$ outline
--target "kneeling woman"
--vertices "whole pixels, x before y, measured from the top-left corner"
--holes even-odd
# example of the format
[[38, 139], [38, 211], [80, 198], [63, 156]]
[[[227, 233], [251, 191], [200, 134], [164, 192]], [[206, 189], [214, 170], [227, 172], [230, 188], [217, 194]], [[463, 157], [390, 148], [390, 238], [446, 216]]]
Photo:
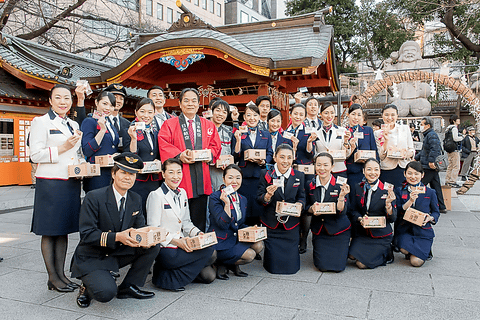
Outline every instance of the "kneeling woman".
[[294, 274], [300, 269], [300, 258], [298, 249], [299, 241], [299, 228], [300, 217], [280, 215], [276, 213], [276, 208], [277, 202], [284, 201], [288, 203], [302, 203], [302, 209], [305, 205], [304, 173], [292, 169], [292, 165], [294, 160], [294, 152], [292, 147], [286, 144], [282, 144], [277, 148], [274, 156], [275, 164], [271, 169], [262, 171], [259, 184], [257, 201], [265, 207], [261, 214], [261, 221], [267, 228], [267, 239], [265, 240], [264, 267], [268, 272], [275, 274]]
[[[350, 213], [352, 222], [355, 226], [349, 252], [350, 258], [357, 260], [356, 264], [360, 269], [373, 268], [386, 264], [391, 248], [391, 243], [393, 236], [393, 231], [390, 223], [394, 222], [396, 218], [395, 197], [394, 191], [385, 189], [383, 183], [379, 180], [380, 174], [380, 164], [377, 160], [372, 158], [366, 161], [363, 169], [364, 179], [361, 183], [356, 184], [350, 198], [351, 204], [351, 209]], [[386, 227], [382, 228], [365, 228], [365, 218], [369, 217], [386, 217]]]
[[237, 230], [247, 227], [245, 221], [247, 209], [247, 198], [237, 193], [242, 183], [242, 173], [240, 168], [234, 164], [227, 166], [223, 173], [223, 180], [225, 187], [231, 186], [235, 191], [228, 196], [223, 190], [217, 191], [211, 194], [209, 203], [210, 221], [209, 232], [216, 232], [218, 243], [215, 247], [217, 251], [217, 265], [219, 266], [217, 272], [217, 278], [224, 280], [228, 280], [228, 276], [225, 267], [229, 270], [233, 271], [236, 276], [245, 277], [248, 275], [240, 270], [239, 265], [247, 264], [253, 261], [255, 257], [263, 248], [263, 241], [252, 243], [238, 242]]
[[321, 272], [330, 271], [339, 272], [345, 269], [347, 260], [351, 231], [351, 224], [346, 214], [347, 210], [347, 201], [346, 197], [350, 190], [348, 184], [338, 185], [335, 178], [332, 174], [334, 162], [333, 157], [329, 154], [325, 152], [321, 152], [316, 157], [314, 161], [316, 176], [308, 185], [307, 206], [309, 214], [314, 214], [314, 203], [334, 203], [336, 207], [336, 213], [332, 214], [322, 214], [313, 216], [311, 224], [314, 264]]
[[216, 275], [212, 265], [216, 258], [216, 251], [211, 247], [193, 251], [188, 245], [185, 237], [192, 237], [202, 233], [191, 221], [188, 201], [186, 191], [178, 187], [182, 179], [182, 163], [177, 159], [167, 159], [163, 165], [163, 171], [164, 183], [157, 190], [150, 193], [147, 200], [147, 221], [149, 226], [162, 227], [166, 229], [167, 233], [166, 240], [161, 243], [162, 247], [154, 265], [152, 283], [158, 287], [174, 291], [184, 291], [184, 286], [195, 280], [204, 283], [210, 283], [214, 280]]
[[[405, 169], [405, 174], [406, 182], [401, 188], [397, 188], [396, 192], [398, 211], [397, 225], [395, 231], [395, 244], [400, 250], [409, 259], [412, 266], [419, 267], [431, 256], [431, 249], [435, 235], [432, 226], [437, 223], [440, 216], [436, 191], [424, 186], [421, 181], [424, 174], [421, 162], [413, 161], [408, 163]], [[427, 214], [424, 222], [425, 226], [418, 226], [403, 219], [405, 212], [408, 208], [412, 208]]]

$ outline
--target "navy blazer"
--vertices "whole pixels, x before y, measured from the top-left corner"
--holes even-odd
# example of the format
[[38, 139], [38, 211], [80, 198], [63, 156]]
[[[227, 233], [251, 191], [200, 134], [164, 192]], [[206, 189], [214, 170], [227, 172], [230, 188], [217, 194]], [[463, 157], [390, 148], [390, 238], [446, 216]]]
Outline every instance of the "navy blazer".
[[[291, 140], [283, 137], [282, 133], [278, 132], [277, 134], [278, 136], [275, 147], [272, 144], [272, 149], [273, 155], [275, 152], [277, 147], [281, 145], [282, 144], [287, 144], [291, 146], [293, 146], [293, 144]], [[271, 163], [272, 164], [274, 164], [273, 157]], [[273, 140], [272, 138], [272, 142], [273, 144]], [[270, 135], [271, 137], [271, 134]]]
[[[356, 148], [353, 152], [351, 156], [346, 160], [347, 173], [358, 173], [362, 172], [364, 166], [363, 163], [355, 163], [354, 160], [355, 153], [359, 150], [376, 150], [376, 159], [380, 161], [373, 130], [370, 126], [359, 126], [358, 132], [363, 132], [365, 138], [361, 139], [358, 139], [358, 144]], [[353, 128], [347, 128], [352, 134], [353, 138]]]
[[277, 179], [277, 176], [274, 168], [267, 170], [262, 170], [262, 174], [259, 183], [257, 194], [257, 201], [264, 206], [264, 210], [261, 211], [260, 218], [261, 222], [270, 229], [277, 229], [281, 224], [287, 231], [299, 226], [300, 218], [298, 217], [289, 216], [287, 222], [282, 224], [277, 220], [276, 211], [276, 203], [279, 201], [284, 201], [290, 203], [300, 202], [305, 209], [304, 173], [296, 170], [292, 169], [289, 177], [286, 181], [283, 193], [281, 188], [277, 188], [269, 203], [264, 203], [264, 197], [266, 193], [266, 188], [273, 184], [273, 179]]
[[265, 163], [271, 163], [273, 158], [273, 154], [271, 146], [272, 142], [270, 133], [267, 131], [258, 130], [257, 128], [257, 133], [255, 143], [255, 145], [252, 145], [248, 132], [241, 135], [241, 148], [239, 153], [235, 152], [236, 139], [234, 134], [232, 137], [232, 155], [234, 156], [235, 160], [242, 169], [243, 177], [246, 178], [259, 178], [262, 168], [257, 164], [250, 161], [244, 161], [244, 151], [250, 149], [266, 149], [266, 156]]
[[[137, 148], [136, 152], [140, 158], [144, 161], [149, 161], [160, 160], [159, 150], [158, 145], [158, 131], [153, 131], [152, 139], [153, 149], [151, 147], [145, 132], [141, 131], [143, 135], [139, 135], [137, 130]], [[149, 181], [147, 180], [157, 181], [161, 180], [159, 173], [147, 173], [145, 174], [137, 174], [136, 180], [139, 181]], [[130, 150], [129, 146], [127, 150]]]
[[[344, 208], [341, 212], [337, 210], [336, 214], [313, 215], [311, 223], [311, 229], [313, 234], [319, 235], [324, 226], [326, 231], [329, 235], [336, 235], [345, 232], [351, 228], [351, 223], [347, 216], [348, 198], [346, 195]], [[336, 178], [332, 174], [327, 190], [326, 190], [323, 202], [333, 202], [337, 204], [339, 195], [341, 190], [340, 185], [336, 185]], [[306, 211], [316, 202], [320, 202], [321, 198], [321, 188], [316, 188], [316, 177], [314, 177], [308, 186], [307, 205]]]
[[83, 132], [82, 141], [82, 150], [84, 154], [87, 158], [87, 161], [91, 163], [95, 163], [95, 156], [107, 155], [116, 153], [118, 150], [119, 136], [113, 124], [111, 126], [115, 132], [114, 136], [110, 133], [107, 125], [107, 130], [99, 146], [95, 139], [96, 134], [100, 131], [97, 120], [91, 117], [87, 117], [82, 123], [80, 130]]
[[[433, 238], [435, 235], [432, 227], [432, 223], [428, 222], [425, 226], [418, 226], [403, 219], [405, 212], [403, 209], [403, 205], [410, 199], [410, 193], [408, 190], [408, 186], [405, 182], [401, 188], [396, 188], [395, 190], [397, 201], [397, 224], [402, 225], [409, 224], [413, 229], [415, 234], [421, 237]], [[440, 216], [438, 201], [436, 191], [430, 188], [426, 187], [426, 190], [424, 194], [419, 194], [417, 199], [412, 207], [422, 212], [430, 214], [434, 219], [433, 225], [437, 223]], [[423, 183], [421, 183], [422, 187]]]
[[144, 215], [142, 211], [142, 201], [140, 195], [128, 190], [125, 205], [125, 212], [123, 223], [120, 222], [119, 213], [112, 185], [98, 189], [94, 190], [87, 193], [82, 204], [79, 219], [79, 223], [80, 241], [76, 249], [73, 257], [71, 266], [72, 276], [77, 278], [90, 273], [96, 270], [109, 270], [118, 272], [118, 261], [115, 256], [120, 255], [133, 255], [139, 250], [144, 250], [141, 248], [135, 248], [127, 246], [115, 241], [116, 233], [131, 228], [139, 228], [145, 226], [145, 222]]
[[297, 137], [299, 141], [296, 152], [296, 158], [294, 161], [295, 164], [305, 165], [314, 163], [313, 162], [315, 148], [312, 141], [312, 152], [308, 153], [306, 149], [307, 145], [307, 141], [310, 135], [310, 134], [305, 132], [305, 127], [302, 123], [301, 125], [301, 129], [297, 131]]
[[122, 143], [120, 144], [118, 148], [119, 152], [129, 151], [129, 147], [131, 138], [128, 132], [129, 126], [130, 128], [131, 121], [121, 116], [119, 116], [119, 126], [120, 128], [119, 135], [122, 139]]
[[397, 211], [395, 203], [395, 199], [392, 203], [392, 215], [388, 215], [385, 206], [389, 191], [384, 189], [384, 185], [380, 180], [377, 189], [371, 194], [370, 207], [368, 211], [368, 216], [385, 216], [387, 221], [386, 228], [369, 228], [365, 229], [358, 220], [360, 218], [367, 214], [366, 201], [366, 194], [364, 194], [364, 182], [355, 185], [354, 189], [350, 197], [350, 208], [349, 213], [351, 220], [351, 222], [357, 226], [356, 230], [364, 230], [367, 235], [373, 238], [379, 238], [388, 236], [394, 234], [390, 223], [395, 222], [397, 215]]
[[232, 217], [229, 217], [224, 210], [224, 202], [220, 199], [221, 191], [216, 191], [210, 195], [209, 203], [210, 221], [208, 232], [214, 231], [216, 234], [218, 242], [215, 246], [215, 250], [223, 250], [230, 249], [238, 243], [238, 230], [247, 227], [245, 220], [247, 212], [247, 198], [237, 193], [240, 200], [240, 208], [242, 212], [242, 216], [240, 220], [237, 219], [237, 214], [235, 208], [231, 203], [230, 208]]

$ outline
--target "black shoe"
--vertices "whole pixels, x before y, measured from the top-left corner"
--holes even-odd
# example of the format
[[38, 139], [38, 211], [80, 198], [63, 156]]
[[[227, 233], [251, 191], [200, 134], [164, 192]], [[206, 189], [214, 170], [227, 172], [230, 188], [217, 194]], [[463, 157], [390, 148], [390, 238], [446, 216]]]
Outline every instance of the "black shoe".
[[1, 258], [0, 256], [0, 262], [4, 261], [3, 260], [2, 256]]
[[400, 251], [400, 249], [396, 246], [392, 244], [391, 247], [393, 251], [394, 252], [395, 252], [399, 253]]
[[262, 258], [261, 255], [258, 253], [257, 253], [255, 257], [255, 260], [260, 260], [261, 262]]
[[445, 214], [447, 213], [447, 209], [440, 209], [439, 212]]
[[429, 261], [433, 259], [433, 255], [432, 250], [430, 250], [428, 258], [427, 257], [426, 261]]
[[118, 278], [120, 277], [120, 273], [119, 272], [111, 271], [110, 270], [110, 274], [113, 276], [111, 277]]
[[455, 188], [461, 188], [461, 186], [459, 184], [455, 183], [449, 185], [452, 187]]
[[465, 176], [461, 176], [461, 181], [467, 181], [467, 178]]
[[32, 189], [36, 189], [34, 188], [36, 187], [34, 183], [33, 186], [32, 184], [30, 188]]
[[75, 290], [67, 285], [66, 285], [63, 287], [57, 287], [50, 281], [48, 281], [47, 284], [48, 290], [55, 290], [62, 293], [71, 292], [72, 292]]
[[239, 265], [235, 265], [233, 266], [229, 266], [228, 269], [234, 273], [236, 277], [247, 277], [248, 275], [248, 273], [246, 273], [240, 270]]
[[78, 306], [82, 308], [88, 308], [91, 302], [91, 298], [88, 293], [85, 286], [82, 284], [80, 287], [79, 293], [76, 300]]
[[228, 271], [224, 265], [218, 265], [217, 268], [216, 274], [216, 278], [222, 280], [229, 280]]
[[184, 287], [180, 287], [180, 288], [173, 289], [169, 289], [169, 291], [176, 292], [181, 292], [185, 291], [185, 288]]
[[74, 282], [71, 282], [67, 283], [67, 286], [72, 288], [75, 289], [80, 288], [80, 284], [79, 286], [78, 284]]
[[117, 295], [117, 299], [135, 298], [138, 299], [148, 299], [154, 297], [155, 294], [153, 292], [145, 291], [140, 289], [136, 286], [134, 285], [130, 285], [129, 287], [121, 289], [119, 289]]
[[306, 253], [307, 249], [307, 240], [305, 239], [300, 239], [299, 250], [299, 254], [303, 254]]
[[389, 250], [389, 251], [386, 258], [386, 264], [390, 264], [394, 262], [394, 256], [393, 249], [392, 246]]

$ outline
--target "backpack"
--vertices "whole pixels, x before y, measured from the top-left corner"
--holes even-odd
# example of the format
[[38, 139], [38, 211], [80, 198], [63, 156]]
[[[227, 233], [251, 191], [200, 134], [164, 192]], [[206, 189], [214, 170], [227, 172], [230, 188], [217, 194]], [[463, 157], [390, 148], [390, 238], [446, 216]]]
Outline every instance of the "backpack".
[[444, 150], [448, 153], [454, 152], [457, 148], [457, 143], [453, 140], [452, 127], [445, 132], [445, 137], [443, 141], [443, 146]]
[[443, 153], [438, 156], [437, 157], [435, 160], [436, 171], [446, 171], [446, 170], [448, 166], [448, 155], [447, 155]]

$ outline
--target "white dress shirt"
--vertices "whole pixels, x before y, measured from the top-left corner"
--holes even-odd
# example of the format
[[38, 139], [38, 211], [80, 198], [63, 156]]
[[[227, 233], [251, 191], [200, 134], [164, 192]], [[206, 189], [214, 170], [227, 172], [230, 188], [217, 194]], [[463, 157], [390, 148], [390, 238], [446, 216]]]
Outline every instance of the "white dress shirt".
[[284, 188], [286, 180], [290, 177], [291, 172], [291, 168], [288, 169], [286, 173], [282, 174], [280, 172], [276, 163], [274, 166], [275, 172], [278, 178], [281, 180], [282, 184], [282, 192], [284, 192]]
[[123, 203], [126, 203], [126, 197], [127, 199], [128, 190], [123, 197], [116, 189], [112, 184], [112, 187], [114, 194], [117, 206], [117, 208], [120, 212], [121, 200], [122, 197], [125, 198], [125, 202]]
[[188, 119], [182, 112], [182, 115], [185, 119], [187, 127], [187, 130], [190, 125], [189, 120], [193, 120], [192, 124], [193, 130], [193, 132], [194, 136], [190, 138], [192, 138], [192, 145], [194, 145], [196, 140], [195, 141], [196, 129], [196, 117], [192, 118], [194, 119]]
[[[371, 198], [372, 194], [377, 190], [379, 184], [379, 180], [377, 180], [376, 184], [370, 187], [367, 194], [366, 207], [368, 213], [368, 211], [370, 206]], [[366, 183], [368, 183], [367, 181]]]
[[322, 185], [320, 179], [318, 175], [316, 177], [316, 187], [322, 187], [321, 190], [321, 198], [320, 203], [324, 203], [323, 202], [325, 198], [325, 194], [329, 184], [331, 180], [331, 175], [330, 178], [325, 185]]

